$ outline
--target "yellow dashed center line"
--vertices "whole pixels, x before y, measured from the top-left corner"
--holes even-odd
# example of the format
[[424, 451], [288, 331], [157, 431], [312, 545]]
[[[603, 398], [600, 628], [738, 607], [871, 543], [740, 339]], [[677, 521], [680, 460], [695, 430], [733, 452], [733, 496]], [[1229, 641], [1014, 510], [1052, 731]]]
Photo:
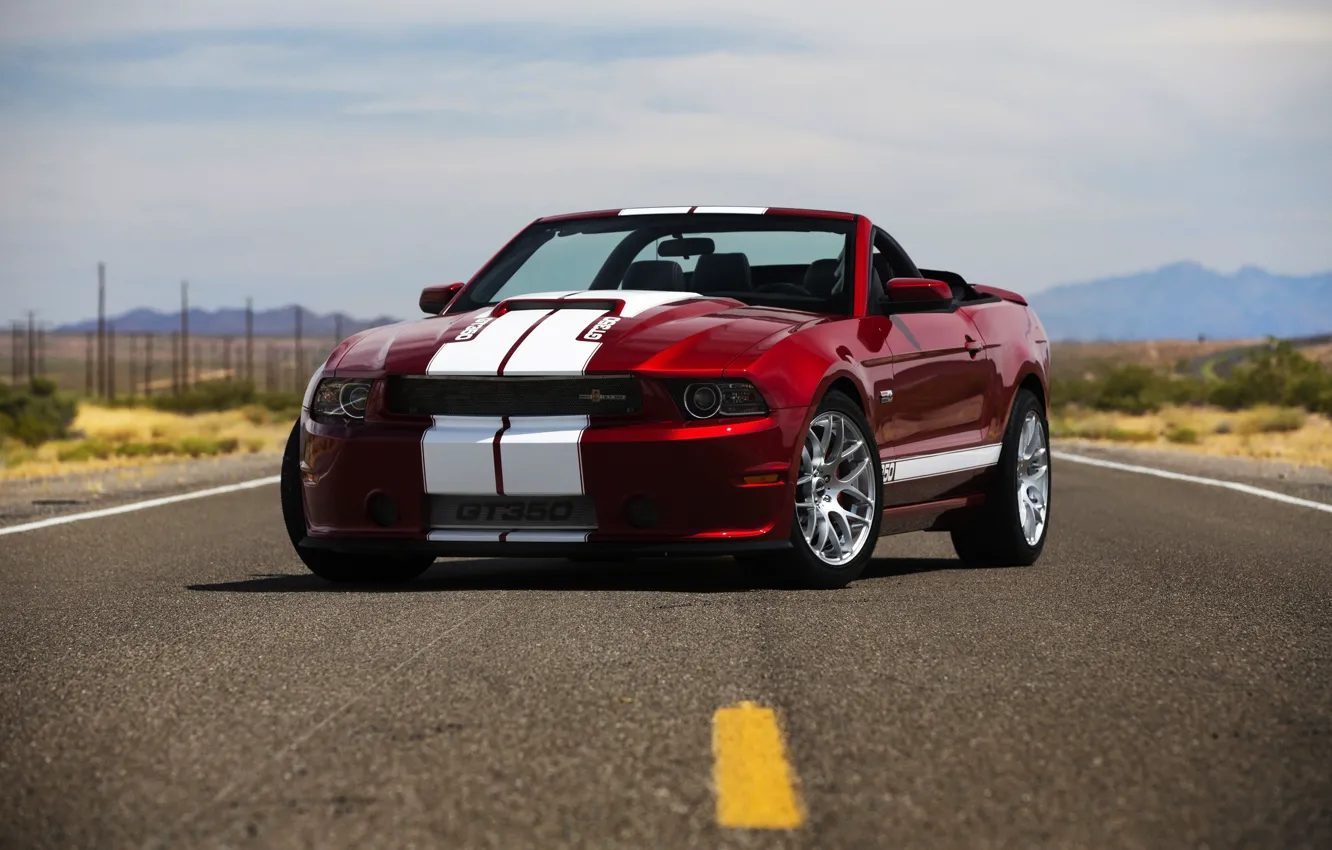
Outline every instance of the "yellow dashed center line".
[[716, 791], [716, 818], [721, 827], [760, 829], [795, 829], [803, 824], [803, 811], [795, 789], [796, 775], [788, 760], [777, 719], [774, 710], [747, 701], [715, 711], [713, 721], [714, 782]]

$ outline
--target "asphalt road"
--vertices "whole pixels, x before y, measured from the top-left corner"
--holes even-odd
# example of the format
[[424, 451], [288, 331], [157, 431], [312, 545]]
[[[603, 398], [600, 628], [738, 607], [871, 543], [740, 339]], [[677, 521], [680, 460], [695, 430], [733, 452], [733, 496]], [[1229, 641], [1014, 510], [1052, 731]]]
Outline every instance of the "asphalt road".
[[[1332, 515], [1234, 492], [1059, 462], [1051, 539], [1042, 562], [1030, 569], [960, 569], [944, 536], [919, 534], [883, 540], [868, 576], [840, 592], [756, 587], [727, 561], [591, 566], [560, 562], [442, 561], [406, 591], [335, 591], [305, 573], [281, 535], [275, 486], [0, 538], [0, 847], [852, 847], [1191, 848], [1332, 846]], [[805, 820], [794, 831], [720, 828], [713, 790], [713, 713], [746, 699], [777, 711]]]

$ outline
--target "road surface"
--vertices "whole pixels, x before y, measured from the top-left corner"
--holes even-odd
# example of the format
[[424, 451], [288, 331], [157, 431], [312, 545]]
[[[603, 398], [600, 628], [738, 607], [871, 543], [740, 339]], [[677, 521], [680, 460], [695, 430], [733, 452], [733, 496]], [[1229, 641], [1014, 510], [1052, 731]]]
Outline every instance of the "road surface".
[[[840, 592], [757, 587], [727, 560], [587, 566], [562, 562], [442, 561], [408, 589], [380, 592], [335, 590], [304, 572], [283, 538], [273, 486], [0, 537], [0, 847], [727, 847], [1188, 848], [1332, 846], [1332, 514], [1189, 483], [1057, 462], [1052, 536], [1040, 564], [1026, 569], [961, 569], [942, 534], [884, 539], [866, 577]], [[729, 769], [788, 790], [797, 807], [781, 829], [727, 827], [717, 799]], [[747, 766], [744, 741], [726, 755], [721, 731], [742, 702], [779, 723], [778, 749]]]

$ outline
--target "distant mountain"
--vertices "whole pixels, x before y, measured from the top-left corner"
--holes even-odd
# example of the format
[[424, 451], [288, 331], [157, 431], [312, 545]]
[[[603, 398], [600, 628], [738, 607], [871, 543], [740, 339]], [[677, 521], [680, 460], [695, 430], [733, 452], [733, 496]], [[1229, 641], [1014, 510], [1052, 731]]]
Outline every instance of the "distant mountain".
[[[321, 314], [302, 309], [302, 335], [307, 338], [330, 337], [336, 332], [337, 317], [341, 316], [343, 337], [363, 329], [393, 323], [400, 320], [389, 316], [381, 316], [369, 319], [357, 318], [338, 313]], [[189, 327], [191, 334], [210, 336], [239, 336], [245, 333], [245, 310], [241, 308], [226, 308], [210, 311], [195, 308], [189, 311]], [[140, 308], [107, 318], [118, 334], [147, 332], [166, 333], [180, 329], [180, 312], [160, 312], [152, 309]], [[264, 336], [290, 336], [294, 335], [296, 306], [254, 312], [254, 334]], [[57, 331], [96, 331], [96, 318], [58, 327]]]
[[1305, 336], [1332, 331], [1332, 272], [1300, 277], [1279, 275], [1249, 265], [1228, 276], [1193, 262], [1179, 262], [1151, 271], [1081, 283], [1062, 285], [1027, 296], [1054, 340], [1137, 340], [1196, 337], [1199, 333], [1215, 339]]

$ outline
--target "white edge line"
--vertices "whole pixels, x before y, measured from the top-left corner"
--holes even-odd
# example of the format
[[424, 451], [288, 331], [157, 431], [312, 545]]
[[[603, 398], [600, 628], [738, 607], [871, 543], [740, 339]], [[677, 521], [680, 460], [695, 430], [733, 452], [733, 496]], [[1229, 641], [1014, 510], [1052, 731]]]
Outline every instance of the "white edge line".
[[1167, 479], [1223, 488], [1261, 497], [1284, 503], [1326, 512], [1332, 513], [1332, 505], [1287, 495], [1282, 493], [1239, 483], [1172, 472], [1149, 467], [1127, 464], [1059, 451], [1055, 451], [1051, 454], [1056, 459], [1116, 470], [1154, 476]]
[[279, 483], [281, 475], [275, 475], [228, 485], [137, 502], [86, 512], [55, 517], [33, 522], [7, 527], [0, 527], [0, 536], [25, 532], [86, 520], [94, 519], [132, 512], [165, 505], [236, 492]]

